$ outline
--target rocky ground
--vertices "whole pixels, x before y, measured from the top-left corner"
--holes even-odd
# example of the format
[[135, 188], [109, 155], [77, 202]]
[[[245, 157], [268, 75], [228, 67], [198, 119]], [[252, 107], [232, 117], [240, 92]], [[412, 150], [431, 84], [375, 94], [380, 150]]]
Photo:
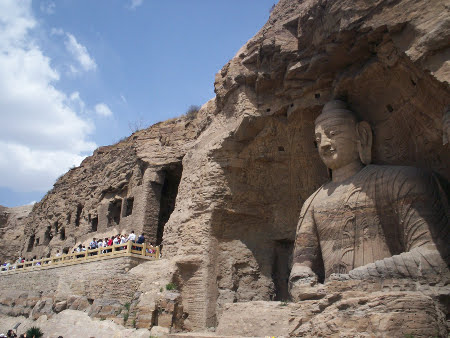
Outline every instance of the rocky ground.
[[[58, 180], [52, 190], [14, 227], [9, 210], [0, 209], [1, 253], [5, 257], [20, 250], [28, 255], [43, 255], [113, 231], [129, 231], [131, 225], [149, 229], [162, 239], [165, 260], [157, 270], [147, 263], [135, 267], [116, 278], [137, 281], [133, 286], [139, 294], [133, 300], [137, 327], [147, 329], [153, 326], [166, 331], [202, 332], [203, 336], [368, 336], [448, 336], [449, 281], [437, 270], [438, 283], [423, 283], [418, 280], [336, 281], [314, 286], [311, 297], [298, 303], [290, 303], [287, 285], [299, 212], [304, 200], [328, 179], [328, 174], [318, 155], [313, 143], [313, 124], [324, 104], [334, 98], [345, 99], [353, 110], [370, 123], [374, 134], [373, 163], [422, 167], [437, 173], [445, 193], [449, 196], [450, 164], [449, 147], [442, 144], [443, 130], [442, 119], [450, 104], [450, 23], [450, 6], [442, 0], [380, 0], [372, 1], [280, 0], [266, 24], [215, 76], [216, 97], [204, 105], [195, 117], [180, 117], [137, 132], [115, 145], [101, 148]], [[91, 314], [90, 318], [106, 318], [122, 325], [109, 304], [97, 293], [89, 302], [86, 289], [73, 286], [59, 289], [66, 298], [75, 295], [85, 297], [81, 310]], [[118, 215], [113, 212], [114, 203], [134, 199], [136, 211], [130, 216], [123, 205]], [[0, 292], [4, 306], [2, 314], [14, 313], [15, 300]], [[53, 312], [54, 299], [50, 296], [46, 321], [62, 317], [66, 310]], [[172, 294], [159, 289], [169, 283], [176, 284], [179, 292]], [[126, 300], [118, 300], [117, 307], [123, 307]], [[28, 304], [27, 312], [37, 304]]]
[[68, 337], [94, 337], [98, 338], [121, 337], [129, 337], [148, 338], [151, 333], [149, 330], [143, 329], [138, 330], [134, 329], [128, 329], [109, 320], [102, 321], [93, 319], [84, 312], [73, 310], [64, 310], [55, 316], [49, 319], [45, 316], [41, 316], [37, 321], [22, 316], [16, 317], [0, 316], [0, 332], [5, 333], [15, 325], [21, 323], [17, 331], [18, 334], [25, 333], [27, 329], [34, 326], [40, 328], [44, 333], [44, 337], [55, 338], [59, 336]]

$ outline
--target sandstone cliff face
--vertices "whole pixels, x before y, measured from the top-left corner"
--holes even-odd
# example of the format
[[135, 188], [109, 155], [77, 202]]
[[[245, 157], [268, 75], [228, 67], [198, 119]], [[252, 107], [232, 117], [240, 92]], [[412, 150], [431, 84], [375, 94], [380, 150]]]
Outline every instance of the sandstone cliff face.
[[21, 246], [24, 236], [23, 237], [25, 226], [24, 221], [33, 208], [30, 204], [26, 206], [7, 208], [0, 205], [0, 237], [2, 241], [2, 245], [0, 247], [0, 260], [2, 263], [6, 261], [15, 261], [20, 254]]
[[[215, 77], [216, 98], [204, 105], [195, 119], [180, 118], [150, 127], [113, 146], [101, 148], [76, 168], [64, 175], [44, 199], [36, 205], [27, 220], [25, 253], [30, 257], [44, 255], [57, 249], [69, 248], [77, 243], [123, 231], [143, 231], [151, 241], [164, 244], [163, 254], [174, 262], [173, 281], [181, 288], [181, 302], [189, 322], [189, 329], [201, 329], [219, 324], [222, 334], [245, 334], [226, 330], [231, 304], [237, 302], [288, 300], [287, 281], [299, 211], [306, 198], [328, 179], [327, 170], [320, 160], [313, 142], [313, 123], [325, 103], [334, 98], [344, 98], [360, 116], [371, 124], [374, 134], [373, 163], [410, 165], [433, 170], [439, 175], [449, 196], [450, 160], [448, 145], [442, 146], [442, 117], [450, 101], [450, 65], [448, 59], [450, 35], [449, 6], [442, 1], [384, 0], [370, 1], [280, 0], [267, 23]], [[292, 335], [336, 334], [333, 328], [321, 328], [319, 317], [305, 326], [298, 326], [290, 331]], [[448, 309], [440, 307], [440, 301], [448, 299], [437, 291], [423, 301], [426, 306], [434, 307], [440, 317], [448, 315]], [[331, 314], [335, 328], [341, 326], [347, 317]], [[423, 297], [418, 288], [404, 287], [401, 292], [417, 292], [417, 297]], [[437, 323], [439, 335], [447, 329], [440, 318]], [[410, 304], [410, 295], [406, 295], [399, 303]], [[377, 301], [376, 296], [357, 306]], [[131, 213], [127, 210], [131, 200], [133, 205]], [[386, 334], [393, 328], [387, 325]]]
[[[447, 53], [449, 45], [448, 8], [442, 2], [390, 1], [361, 2], [357, 1], [280, 1], [268, 22], [217, 75], [215, 84], [218, 112], [211, 125], [199, 138], [196, 148], [187, 153], [183, 161], [184, 173], [180, 184], [176, 210], [167, 224], [164, 239], [166, 253], [172, 256], [180, 255], [179, 267], [187, 289], [186, 297], [197, 300], [191, 303], [190, 313], [194, 312], [205, 326], [213, 325], [221, 313], [224, 304], [256, 300], [285, 299], [289, 264], [299, 211], [304, 200], [327, 179], [326, 167], [321, 163], [313, 143], [313, 122], [326, 102], [335, 97], [344, 98], [357, 113], [371, 124], [374, 134], [373, 163], [411, 165], [431, 169], [443, 176], [444, 183], [450, 179], [448, 149], [442, 145], [442, 117], [450, 101]], [[197, 169], [199, 164], [203, 169], [200, 173]]]
[[[205, 108], [198, 116], [197, 120], [183, 117], [157, 124], [146, 130], [141, 130], [117, 144], [97, 149], [92, 156], [85, 159], [79, 167], [74, 168], [57, 180], [53, 188], [40, 202], [35, 204], [30, 215], [25, 221], [25, 236], [20, 236], [15, 254], [21, 254], [27, 258], [40, 257], [55, 254], [56, 250], [67, 252], [80, 243], [87, 244], [95, 237], [105, 237], [134, 230], [137, 234], [142, 232], [146, 235], [147, 241], [157, 245], [161, 242], [163, 227], [173, 209], [177, 189], [182, 172], [181, 161], [187, 148], [208, 122], [208, 112]], [[4, 255], [0, 257], [2, 261], [8, 257]]]

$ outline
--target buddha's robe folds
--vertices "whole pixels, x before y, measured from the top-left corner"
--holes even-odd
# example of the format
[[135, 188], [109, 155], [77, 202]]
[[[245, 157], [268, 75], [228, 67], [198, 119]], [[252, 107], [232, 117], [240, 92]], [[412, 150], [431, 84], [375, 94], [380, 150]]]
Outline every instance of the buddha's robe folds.
[[353, 278], [379, 277], [421, 277], [429, 273], [437, 275], [448, 272], [449, 233], [449, 211], [446, 197], [437, 181], [433, 175], [413, 167], [368, 165], [355, 175], [341, 183], [329, 182], [318, 190], [304, 203], [298, 224], [293, 262], [311, 267], [313, 271], [328, 278], [332, 273], [348, 274]]

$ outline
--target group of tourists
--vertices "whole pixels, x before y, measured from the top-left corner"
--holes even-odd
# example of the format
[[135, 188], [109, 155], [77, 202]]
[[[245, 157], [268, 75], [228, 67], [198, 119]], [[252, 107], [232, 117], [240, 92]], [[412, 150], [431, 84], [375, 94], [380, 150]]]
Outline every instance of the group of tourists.
[[[103, 254], [104, 253], [112, 252], [112, 246], [115, 245], [125, 244], [128, 242], [139, 244], [145, 244], [145, 238], [143, 233], [136, 238], [134, 231], [129, 234], [118, 234], [110, 238], [106, 237], [107, 238], [101, 239], [93, 238], [89, 245], [87, 249], [85, 245], [80, 244], [73, 249], [72, 254], [81, 253], [93, 249], [104, 248], [104, 250], [97, 251]], [[12, 269], [21, 268], [23, 267], [22, 263], [27, 263], [26, 259], [20, 257], [12, 264], [8, 262], [1, 264], [0, 269], [2, 271], [7, 271]], [[156, 252], [155, 248], [151, 244], [147, 249], [146, 247], [146, 252], [151, 254]], [[33, 266], [39, 266], [43, 264], [49, 264], [52, 262], [49, 260], [44, 263], [39, 261], [33, 264]], [[141, 251], [142, 247], [137, 245], [133, 250]], [[58, 250], [54, 256], [59, 257], [63, 254]], [[80, 258], [85, 256], [85, 253], [79, 255], [75, 255], [76, 258]], [[116, 251], [122, 250], [124, 248], [116, 247]], [[92, 252], [94, 253], [89, 253], [89, 255], [97, 255], [97, 252]], [[40, 258], [44, 259], [45, 257]]]
[[[4, 338], [3, 337], [7, 338], [11, 337], [12, 338], [24, 338], [31, 337], [26, 333], [21, 334], [18, 336], [17, 334], [13, 329], [9, 329], [11, 330], [8, 330], [7, 334], [3, 334], [3, 333], [0, 334], [0, 338]], [[61, 335], [57, 337], [60, 338], [64, 338]], [[36, 337], [33, 334], [32, 338]]]
[[[17, 257], [19, 258], [12, 264], [10, 262], [6, 262], [2, 264], [1, 265], [1, 271], [7, 271], [11, 269], [11, 268], [15, 269], [17, 264], [25, 263], [25, 259], [21, 257]], [[20, 268], [19, 266], [18, 268]]]
[[[73, 249], [72, 253], [84, 252], [88, 249], [91, 250], [101, 248], [105, 248], [105, 250], [98, 251], [101, 253], [107, 253], [112, 251], [112, 248], [108, 248], [114, 245], [127, 244], [125, 243], [130, 242], [140, 244], [144, 244], [145, 240], [144, 234], [141, 234], [136, 240], [136, 236], [133, 230], [130, 234], [118, 234], [109, 238], [107, 237], [103, 239], [99, 238], [99, 239], [95, 238], [90, 242], [88, 248], [86, 249], [85, 245], [80, 244]], [[153, 248], [149, 248], [146, 252], [154, 253]], [[136, 247], [136, 250], [141, 250], [141, 247]], [[95, 255], [98, 253], [94, 252], [89, 255]], [[115, 250], [121, 250], [122, 248], [120, 247]], [[79, 255], [76, 257], [81, 257], [85, 255]]]

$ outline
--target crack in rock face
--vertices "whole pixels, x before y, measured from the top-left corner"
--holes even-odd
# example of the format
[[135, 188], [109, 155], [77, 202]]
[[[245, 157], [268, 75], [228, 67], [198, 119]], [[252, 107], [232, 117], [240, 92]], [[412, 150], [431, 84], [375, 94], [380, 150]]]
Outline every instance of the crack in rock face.
[[[90, 270], [75, 282], [62, 273], [44, 282], [36, 272], [9, 276], [9, 285], [0, 291], [0, 313], [9, 318], [21, 315], [55, 322], [68, 311], [84, 311], [92, 317], [113, 319], [117, 325], [145, 329], [160, 334], [178, 331], [208, 331], [209, 335], [274, 336], [345, 336], [448, 335], [448, 267], [439, 265], [439, 256], [426, 245], [436, 243], [437, 251], [448, 250], [448, 227], [442, 215], [442, 232], [431, 232], [432, 241], [416, 246], [425, 232], [414, 229], [414, 217], [401, 206], [417, 204], [420, 211], [427, 199], [420, 195], [391, 196], [407, 187], [424, 191], [433, 186], [434, 207], [444, 205], [450, 194], [450, 155], [445, 139], [447, 127], [445, 115], [450, 105], [448, 52], [450, 47], [449, 8], [443, 1], [389, 0], [363, 1], [279, 0], [267, 22], [216, 75], [214, 85], [216, 96], [192, 114], [163, 122], [137, 132], [114, 145], [99, 148], [79, 166], [62, 176], [47, 195], [26, 213], [0, 207], [0, 258], [5, 261], [20, 256], [30, 259], [70, 251], [79, 244], [89, 245], [92, 238], [109, 238], [120, 233], [143, 233], [147, 243], [162, 244], [162, 260], [131, 266], [124, 262], [118, 263], [111, 280], [90, 278]], [[346, 142], [338, 142], [323, 125], [318, 137], [315, 122], [325, 105], [332, 100], [342, 100], [354, 114], [356, 122], [365, 121]], [[310, 202], [315, 191], [339, 176], [341, 150], [350, 144], [364, 167], [359, 190], [328, 186], [318, 192], [330, 203]], [[389, 180], [389, 173], [371, 172], [373, 167], [413, 167]], [[302, 233], [301, 220], [309, 216], [324, 226]], [[299, 286], [299, 301], [291, 296], [289, 280], [296, 282], [304, 277], [307, 282]], [[166, 285], [176, 285], [177, 295], [173, 302], [164, 298]], [[404, 220], [394, 227], [375, 227], [391, 216]], [[424, 172], [433, 172], [433, 184], [423, 185], [418, 177]], [[367, 238], [380, 239], [370, 252], [365, 245]], [[327, 226], [334, 219], [342, 220], [342, 230]], [[348, 194], [348, 202], [342, 205], [332, 196]], [[369, 203], [382, 193], [390, 203]], [[442, 213], [420, 212], [422, 219], [437, 217]], [[307, 268], [293, 268], [296, 263], [307, 263]], [[373, 189], [363, 189], [373, 179]], [[343, 253], [334, 261], [336, 251]], [[301, 208], [309, 209], [302, 217]], [[403, 185], [397, 180], [407, 178]]]

